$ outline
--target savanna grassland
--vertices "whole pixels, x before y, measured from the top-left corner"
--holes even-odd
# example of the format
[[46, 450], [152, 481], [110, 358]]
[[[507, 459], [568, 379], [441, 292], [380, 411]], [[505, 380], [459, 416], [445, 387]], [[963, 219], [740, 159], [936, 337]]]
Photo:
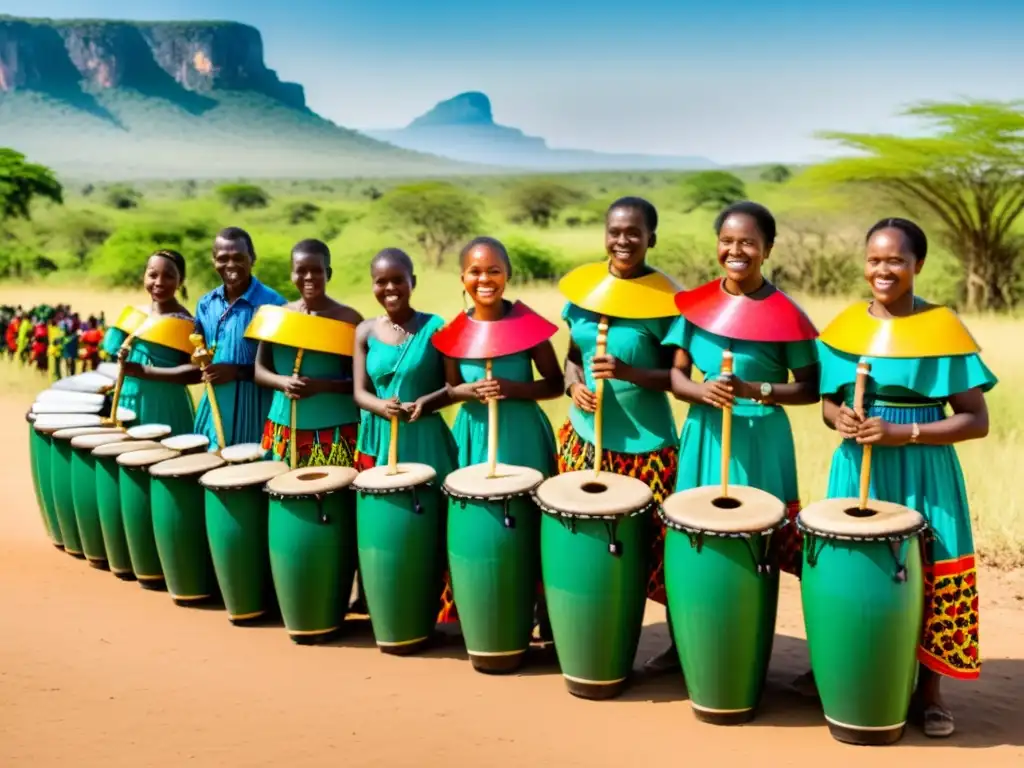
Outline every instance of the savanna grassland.
[[[30, 221], [7, 221], [5, 239], [0, 238], [0, 271], [9, 277], [0, 286], [0, 304], [67, 303], [84, 314], [104, 311], [111, 320], [127, 302], [144, 302], [140, 278], [147, 255], [158, 247], [173, 247], [185, 254], [189, 265], [189, 305], [216, 282], [209, 263], [209, 246], [217, 229], [234, 224], [251, 232], [258, 252], [255, 274], [289, 296], [295, 295], [288, 282], [288, 253], [293, 244], [306, 237], [322, 238], [331, 246], [335, 271], [330, 293], [368, 315], [379, 312], [369, 291], [368, 261], [385, 246], [403, 246], [416, 261], [419, 280], [414, 302], [417, 308], [450, 317], [464, 307], [455, 264], [460, 243], [477, 234], [490, 234], [508, 243], [518, 277], [508, 291], [555, 321], [563, 304], [554, 282], [571, 266], [603, 256], [602, 217], [609, 202], [622, 195], [641, 195], [655, 202], [659, 212], [658, 243], [650, 255], [651, 262], [690, 287], [715, 275], [713, 204], [691, 209], [683, 174], [673, 173], [569, 174], [556, 177], [472, 177], [449, 180], [463, 200], [476, 212], [446, 249], [437, 243], [446, 240], [398, 215], [389, 201], [404, 186], [421, 182], [364, 179], [258, 182], [264, 198], [226, 193], [221, 182], [155, 182], [105, 186], [65, 182], [65, 205], [37, 202]], [[760, 168], [740, 170], [747, 197], [766, 204], [776, 214], [781, 233], [768, 265], [775, 282], [800, 300], [820, 328], [853, 299], [865, 294], [861, 270], [863, 232], [880, 217], [906, 214], [874, 196], [802, 185], [799, 176], [781, 183], [762, 180]], [[1000, 384], [990, 395], [991, 431], [989, 438], [960, 446], [981, 555], [990, 564], [1008, 567], [1024, 565], [1024, 505], [1015, 492], [1016, 469], [1020, 466], [1024, 407], [1015, 391], [1024, 384], [1024, 358], [1017, 349], [1024, 322], [1009, 315], [965, 316]], [[838, 440], [822, 423], [818, 407], [790, 408], [797, 448], [802, 500], [808, 502], [824, 494], [831, 453]], [[918, 293], [934, 301], [954, 303], [959, 296], [962, 271], [953, 256], [936, 241], [918, 285]], [[35, 373], [4, 363], [0, 394], [24, 396], [45, 384]], [[544, 405], [555, 426], [566, 416], [565, 398]], [[546, 212], [528, 202], [546, 196], [555, 200]], [[564, 329], [553, 340], [560, 355], [567, 345]], [[678, 405], [675, 413], [681, 425], [686, 406]], [[438, 194], [429, 184], [421, 194]]]

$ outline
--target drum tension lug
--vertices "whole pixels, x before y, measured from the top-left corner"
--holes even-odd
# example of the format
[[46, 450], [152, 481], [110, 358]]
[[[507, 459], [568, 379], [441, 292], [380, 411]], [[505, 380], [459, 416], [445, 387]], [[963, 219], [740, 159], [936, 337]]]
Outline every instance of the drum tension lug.
[[509, 514], [509, 507], [510, 499], [505, 499], [504, 504], [504, 527], [508, 529], [514, 529], [516, 524], [515, 519]]
[[414, 489], [412, 490], [413, 512], [414, 514], [418, 515], [422, 514], [422, 507], [418, 495]]
[[330, 521], [329, 515], [323, 510], [323, 495], [318, 494], [313, 498], [315, 498], [317, 505], [319, 520], [321, 524], [328, 524]]
[[609, 543], [608, 550], [610, 554], [616, 557], [621, 557], [623, 548], [622, 542], [616, 539], [617, 526], [615, 521], [606, 521], [606, 527], [609, 538]]

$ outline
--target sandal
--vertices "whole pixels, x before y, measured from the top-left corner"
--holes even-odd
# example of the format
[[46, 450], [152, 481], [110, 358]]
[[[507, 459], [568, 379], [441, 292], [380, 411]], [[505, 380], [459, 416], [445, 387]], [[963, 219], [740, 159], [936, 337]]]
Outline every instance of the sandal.
[[925, 737], [934, 738], [946, 738], [952, 735], [955, 730], [955, 724], [954, 719], [950, 711], [940, 705], [934, 704], [929, 706], [924, 710], [923, 717], [923, 729]]

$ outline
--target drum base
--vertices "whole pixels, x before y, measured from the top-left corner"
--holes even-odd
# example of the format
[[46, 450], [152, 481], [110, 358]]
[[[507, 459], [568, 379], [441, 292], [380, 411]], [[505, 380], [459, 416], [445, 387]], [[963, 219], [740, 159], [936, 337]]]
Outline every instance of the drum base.
[[229, 616], [229, 620], [232, 625], [242, 627], [249, 627], [261, 624], [267, 619], [266, 611], [260, 611], [249, 614], [237, 616]]
[[591, 700], [605, 700], [614, 698], [622, 694], [628, 686], [629, 678], [609, 683], [585, 681], [564, 677], [568, 690], [571, 694], [580, 698]]
[[415, 654], [425, 649], [428, 645], [430, 641], [430, 637], [427, 637], [405, 643], [397, 644], [378, 644], [378, 648], [383, 654], [403, 656]]
[[76, 559], [84, 560], [86, 558], [83, 552], [69, 550], [65, 547], [63, 551]]
[[56, 542], [52, 542], [53, 546], [60, 551], [64, 551], [64, 545], [61, 543]]
[[486, 674], [508, 674], [514, 672], [520, 668], [525, 660], [526, 650], [498, 655], [492, 655], [468, 653], [469, 658], [475, 671]]
[[755, 712], [753, 708], [745, 710], [733, 711], [717, 711], [700, 708], [691, 703], [692, 711], [696, 719], [705, 723], [722, 726], [737, 725], [749, 722], [754, 718]]
[[155, 591], [166, 591], [166, 584], [163, 578], [158, 578], [146, 577], [140, 578], [136, 577], [140, 586], [144, 589]]
[[191, 597], [172, 596], [172, 599], [175, 604], [180, 607], [191, 607], [195, 606], [200, 607], [204, 607], [210, 604], [213, 600], [212, 595], [208, 595]]
[[109, 571], [109, 565], [106, 559], [88, 559], [88, 564], [93, 568], [100, 570]]
[[329, 641], [335, 637], [340, 628], [334, 628], [315, 633], [290, 634], [291, 641], [298, 645], [318, 645]]
[[882, 746], [894, 744], [901, 739], [905, 731], [905, 723], [898, 726], [868, 730], [860, 729], [847, 725], [836, 723], [826, 718], [830, 733], [834, 739], [843, 743], [861, 746]]

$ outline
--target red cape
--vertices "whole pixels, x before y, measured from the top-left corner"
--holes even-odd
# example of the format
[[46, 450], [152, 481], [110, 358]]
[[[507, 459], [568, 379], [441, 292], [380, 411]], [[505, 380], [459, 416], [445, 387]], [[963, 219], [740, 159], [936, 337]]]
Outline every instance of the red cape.
[[676, 307], [686, 319], [701, 329], [729, 339], [759, 342], [792, 342], [813, 340], [819, 335], [812, 321], [787, 295], [775, 287], [765, 298], [755, 299], [744, 296], [735, 296], [725, 291], [720, 278], [689, 291], [682, 291], [675, 296]]
[[472, 319], [464, 311], [435, 334], [432, 339], [434, 346], [445, 356], [455, 359], [491, 359], [525, 351], [549, 339], [557, 332], [558, 328], [517, 300], [506, 316], [499, 321], [483, 322]]

